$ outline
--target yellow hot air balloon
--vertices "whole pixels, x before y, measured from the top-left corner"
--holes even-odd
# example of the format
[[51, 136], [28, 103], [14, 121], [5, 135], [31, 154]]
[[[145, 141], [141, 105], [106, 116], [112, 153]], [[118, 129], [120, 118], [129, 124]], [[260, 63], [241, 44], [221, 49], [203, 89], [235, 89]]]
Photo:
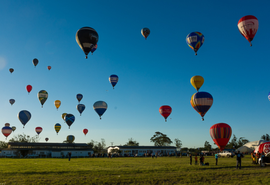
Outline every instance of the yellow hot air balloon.
[[201, 76], [195, 75], [197, 76], [193, 76], [190, 80], [190, 82], [194, 88], [198, 91], [203, 84], [204, 82], [204, 78]]
[[65, 119], [64, 119], [67, 113], [63, 113], [62, 116], [62, 118], [65, 122]]
[[54, 104], [58, 111], [59, 106], [60, 108], [61, 102], [60, 100], [56, 100], [54, 103]]

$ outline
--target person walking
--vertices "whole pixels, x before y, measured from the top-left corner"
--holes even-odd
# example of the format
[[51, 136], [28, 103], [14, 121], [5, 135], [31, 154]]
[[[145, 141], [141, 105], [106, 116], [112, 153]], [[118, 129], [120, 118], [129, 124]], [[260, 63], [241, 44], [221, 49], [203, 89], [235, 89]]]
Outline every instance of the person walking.
[[69, 158], [69, 162], [71, 157], [71, 152], [68, 153]]
[[215, 154], [216, 166], [218, 162], [218, 153]]
[[189, 158], [190, 156], [190, 165], [192, 165], [192, 154], [190, 154]]
[[237, 170], [238, 168], [241, 169], [241, 159], [243, 156], [240, 152], [239, 150], [236, 156], [237, 163], [236, 168]]

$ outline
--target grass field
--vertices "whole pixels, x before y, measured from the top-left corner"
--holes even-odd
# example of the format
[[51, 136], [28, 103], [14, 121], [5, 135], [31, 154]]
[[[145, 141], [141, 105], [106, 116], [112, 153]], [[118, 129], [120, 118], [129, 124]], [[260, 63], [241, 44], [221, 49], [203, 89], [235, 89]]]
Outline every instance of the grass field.
[[106, 158], [73, 158], [69, 162], [67, 158], [63, 159], [46, 158], [28, 159], [20, 159], [0, 158], [0, 185], [17, 184], [73, 184], [135, 184], [244, 184], [270, 184], [270, 167], [260, 167], [251, 163], [251, 158], [248, 156], [242, 159], [242, 170], [236, 170], [236, 158], [220, 158], [218, 166], [216, 166], [214, 157], [206, 157], [204, 162], [209, 162], [210, 166], [189, 165], [189, 157], [178, 158], [174, 157], [160, 157], [156, 159], [148, 158], [114, 158], [110, 159]]

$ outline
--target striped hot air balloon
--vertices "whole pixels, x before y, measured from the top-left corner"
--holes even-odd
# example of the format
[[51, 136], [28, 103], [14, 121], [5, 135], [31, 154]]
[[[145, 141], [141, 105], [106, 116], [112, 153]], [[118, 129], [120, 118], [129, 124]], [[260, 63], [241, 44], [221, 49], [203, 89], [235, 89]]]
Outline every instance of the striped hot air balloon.
[[36, 127], [35, 130], [38, 135], [42, 132], [43, 128], [42, 130], [42, 127]]
[[228, 124], [224, 123], [218, 123], [214, 125], [210, 128], [210, 135], [213, 140], [222, 152], [222, 149], [223, 151], [225, 147], [230, 139], [232, 133], [232, 129], [231, 128]]
[[6, 138], [7, 140], [7, 138], [11, 133], [12, 132], [12, 128], [8, 126], [6, 126], [2, 128], [2, 132], [3, 134]]
[[212, 95], [206, 92], [198, 92], [194, 94], [193, 94], [191, 98], [190, 102], [192, 106], [201, 116], [203, 121], [204, 121], [204, 116], [206, 113], [211, 107], [213, 103], [213, 99]]
[[94, 103], [93, 107], [94, 109], [100, 117], [101, 120], [101, 117], [107, 109], [107, 107], [108, 107], [106, 102], [102, 101], [98, 101]]
[[110, 76], [109, 79], [110, 82], [114, 90], [114, 86], [117, 84], [119, 78], [118, 77], [118, 76], [114, 74]]
[[56, 123], [54, 127], [56, 132], [57, 132], [57, 136], [59, 131], [60, 131], [61, 127], [62, 126], [58, 123]]
[[23, 129], [26, 124], [31, 118], [31, 113], [30, 112], [26, 110], [23, 110], [18, 113], [18, 118], [24, 126], [23, 125]]

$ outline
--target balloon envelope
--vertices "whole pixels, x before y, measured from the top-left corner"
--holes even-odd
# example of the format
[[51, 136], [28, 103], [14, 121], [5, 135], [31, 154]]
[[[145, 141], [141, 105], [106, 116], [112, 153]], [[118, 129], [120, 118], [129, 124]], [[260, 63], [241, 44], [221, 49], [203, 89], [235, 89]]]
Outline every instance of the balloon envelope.
[[270, 152], [270, 142], [265, 142], [261, 144], [253, 151], [257, 153], [259, 152], [260, 153], [264, 152], [265, 156], [266, 155]]
[[9, 69], [10, 73], [13, 73], [15, 71], [13, 70], [15, 69], [11, 68]]
[[43, 90], [41, 90], [40, 92], [39, 90], [38, 97], [38, 98], [43, 108], [43, 105], [46, 101], [48, 97], [48, 95], [47, 91]]
[[23, 110], [18, 113], [18, 118], [20, 121], [24, 126], [23, 127], [25, 126], [27, 122], [31, 119], [31, 113], [30, 112], [26, 110]]
[[38, 135], [42, 132], [43, 128], [42, 130], [42, 127], [36, 127], [35, 130]]
[[251, 15], [249, 15], [242, 17], [238, 22], [238, 28], [240, 32], [250, 43], [251, 46], [251, 42], [255, 36], [256, 33], [258, 29], [258, 20], [255, 16]]
[[94, 103], [93, 107], [94, 109], [100, 117], [101, 120], [101, 117], [107, 109], [107, 107], [108, 107], [106, 102], [102, 101], [98, 101]]
[[51, 68], [51, 66], [46, 67], [48, 68], [49, 71]]
[[57, 132], [58, 135], [59, 130], [60, 132], [61, 126], [59, 123], [56, 123], [54, 127], [56, 132]]
[[160, 114], [165, 118], [165, 121], [167, 121], [167, 117], [171, 114], [172, 110], [172, 108], [171, 107], [167, 105], [164, 105], [160, 107], [159, 110]]
[[12, 106], [15, 102], [15, 100], [14, 99], [10, 99], [9, 101]]
[[3, 134], [6, 138], [11, 134], [12, 130], [13, 129], [8, 126], [6, 126], [2, 128], [2, 132]]
[[54, 104], [58, 111], [59, 106], [60, 108], [61, 102], [60, 100], [56, 100], [54, 103]]
[[50, 138], [45, 138], [46, 143], [49, 139]]
[[86, 135], [88, 133], [88, 129], [83, 129], [83, 133]]
[[5, 123], [5, 127], [10, 127], [10, 124], [9, 123]]
[[208, 110], [209, 110], [213, 103], [213, 99], [212, 95], [206, 92], [198, 92], [194, 94], [193, 94], [191, 98], [190, 102], [193, 108], [201, 115], [202, 119], [203, 120], [204, 120], [204, 116]]
[[85, 54], [87, 59], [87, 56], [88, 54], [97, 43], [99, 38], [98, 33], [92, 28], [88, 27], [84, 27], [80, 29], [79, 29], [76, 34], [76, 40], [78, 44], [81, 48]]
[[78, 104], [77, 107], [76, 107], [80, 114], [80, 116], [85, 109], [85, 105], [83, 104]]
[[70, 129], [70, 127], [73, 123], [75, 120], [75, 116], [72, 114], [66, 114], [64, 118], [65, 120], [65, 121], [69, 127]]
[[115, 84], [116, 85], [118, 81], [118, 76], [114, 74], [110, 76], [109, 79], [110, 82], [114, 89]]
[[34, 66], [37, 66], [38, 62], [39, 62], [38, 59], [34, 58], [36, 59], [33, 59], [33, 62]]
[[80, 103], [81, 99], [82, 101], [83, 95], [81, 94], [77, 94], [76, 97], [79, 103]]
[[141, 33], [146, 40], [147, 38], [148, 37], [150, 33], [150, 29], [146, 28], [143, 28], [141, 31]]
[[26, 89], [28, 92], [29, 94], [31, 92], [32, 88], [32, 86], [31, 85], [27, 85], [26, 88]]
[[198, 76], [193, 76], [190, 80], [190, 82], [194, 88], [198, 91], [203, 84], [204, 82], [204, 78], [201, 76], [196, 75]]
[[63, 113], [62, 116], [62, 118], [65, 122], [65, 117], [67, 113]]
[[13, 132], [17, 129], [15, 128], [17, 127], [13, 126], [11, 127]]
[[193, 32], [189, 34], [188, 34], [186, 38], [186, 41], [189, 47], [194, 50], [195, 54], [196, 56], [197, 54], [197, 52], [202, 45], [203, 45], [204, 41], [204, 35], [202, 33], [198, 32]]
[[75, 139], [76, 138], [72, 135], [68, 135], [67, 137], [67, 141], [70, 143], [72, 143]]
[[213, 140], [222, 152], [222, 149], [223, 151], [225, 147], [230, 139], [232, 133], [232, 129], [231, 128], [228, 124], [224, 123], [220, 123], [213, 125], [210, 129], [210, 135]]

